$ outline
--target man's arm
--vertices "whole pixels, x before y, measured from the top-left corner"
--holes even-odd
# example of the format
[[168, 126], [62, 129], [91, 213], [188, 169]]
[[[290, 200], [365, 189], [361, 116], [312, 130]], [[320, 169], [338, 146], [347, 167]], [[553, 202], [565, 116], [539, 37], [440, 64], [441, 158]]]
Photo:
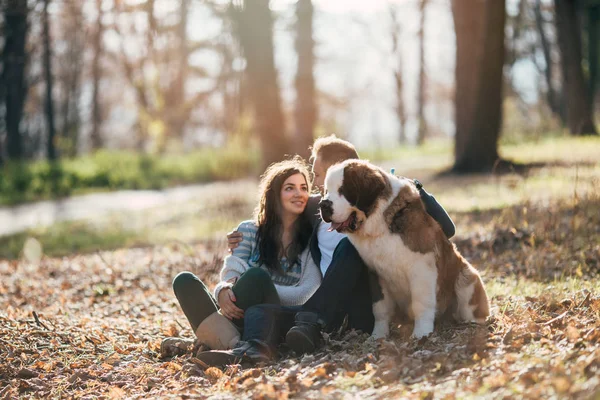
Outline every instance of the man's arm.
[[416, 186], [419, 191], [422, 200], [426, 208], [426, 210], [440, 225], [445, 235], [450, 238], [454, 236], [456, 230], [455, 225], [450, 217], [444, 208], [437, 201], [434, 196], [430, 194], [424, 190], [422, 184], [418, 180], [414, 180]]

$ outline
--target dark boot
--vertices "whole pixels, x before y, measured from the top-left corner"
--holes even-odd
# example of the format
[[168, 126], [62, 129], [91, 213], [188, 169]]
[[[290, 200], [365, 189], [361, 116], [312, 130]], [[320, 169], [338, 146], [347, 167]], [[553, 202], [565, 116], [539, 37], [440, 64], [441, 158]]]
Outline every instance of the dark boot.
[[295, 321], [295, 325], [290, 329], [286, 335], [286, 344], [299, 355], [315, 351], [319, 345], [321, 336], [321, 332], [324, 327], [324, 323], [316, 313], [303, 311], [296, 314]]
[[254, 365], [261, 363], [269, 363], [275, 359], [274, 351], [266, 344], [255, 340], [246, 342], [241, 340], [236, 347], [230, 350], [214, 350], [201, 352], [196, 355], [197, 358], [209, 366], [219, 367], [223, 367], [227, 365], [242, 364]]

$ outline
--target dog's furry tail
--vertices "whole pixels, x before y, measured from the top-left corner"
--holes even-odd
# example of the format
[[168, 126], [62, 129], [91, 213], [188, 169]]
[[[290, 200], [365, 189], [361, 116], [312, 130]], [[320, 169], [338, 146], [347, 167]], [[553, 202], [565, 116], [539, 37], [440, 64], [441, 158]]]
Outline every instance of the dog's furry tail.
[[490, 314], [489, 301], [483, 283], [479, 274], [470, 264], [466, 263], [460, 272], [455, 285], [458, 303], [457, 315], [455, 316], [458, 320], [466, 322], [475, 322], [481, 324], [485, 323], [486, 319]]

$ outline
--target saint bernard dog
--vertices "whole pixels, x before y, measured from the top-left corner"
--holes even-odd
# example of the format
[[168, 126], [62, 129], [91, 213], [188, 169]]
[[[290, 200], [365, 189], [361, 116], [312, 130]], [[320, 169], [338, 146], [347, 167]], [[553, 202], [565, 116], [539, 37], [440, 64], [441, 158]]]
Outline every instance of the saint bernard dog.
[[459, 322], [474, 322], [482, 324], [490, 314], [488, 300], [480, 274], [459, 253], [443, 232], [439, 224], [427, 213], [415, 183], [409, 179], [392, 175], [365, 161], [357, 160], [347, 160], [328, 169], [325, 182], [326, 193], [319, 205], [323, 221], [332, 223], [332, 228], [346, 234], [367, 265], [378, 274], [383, 296], [381, 300], [374, 299], [373, 309], [375, 324], [372, 336], [376, 338], [386, 337], [389, 332], [389, 324], [397, 305], [401, 313], [414, 322], [413, 337], [420, 338], [433, 332], [435, 319], [449, 317]]

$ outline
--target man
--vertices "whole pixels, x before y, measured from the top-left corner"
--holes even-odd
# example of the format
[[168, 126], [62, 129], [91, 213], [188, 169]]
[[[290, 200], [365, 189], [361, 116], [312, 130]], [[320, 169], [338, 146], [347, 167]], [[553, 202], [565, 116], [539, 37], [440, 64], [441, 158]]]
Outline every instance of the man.
[[[310, 198], [306, 210], [312, 221], [313, 233], [309, 244], [314, 261], [320, 268], [323, 278], [321, 286], [302, 307], [286, 307], [270, 305], [260, 305], [249, 308], [253, 317], [260, 321], [263, 330], [251, 336], [265, 347], [265, 353], [261, 355], [244, 354], [244, 346], [228, 351], [216, 351], [199, 353], [198, 358], [212, 365], [223, 365], [247, 356], [256, 361], [264, 361], [274, 353], [274, 347], [284, 335], [288, 346], [298, 354], [314, 351], [318, 345], [322, 330], [331, 331], [340, 327], [347, 315], [349, 328], [371, 333], [373, 328], [372, 297], [377, 295], [377, 278], [366, 266], [355, 249], [345, 235], [331, 229], [331, 224], [322, 221], [318, 212], [318, 206], [321, 196], [316, 194]], [[325, 176], [329, 167], [345, 160], [359, 158], [356, 148], [350, 143], [332, 135], [327, 137], [318, 138], [313, 144], [311, 158], [314, 178], [313, 183], [322, 195]], [[440, 222], [446, 234], [450, 237], [454, 234], [454, 225], [448, 215], [433, 197], [422, 191], [423, 199], [433, 217]], [[234, 231], [228, 235], [229, 250], [234, 249], [242, 239], [242, 234]]]

